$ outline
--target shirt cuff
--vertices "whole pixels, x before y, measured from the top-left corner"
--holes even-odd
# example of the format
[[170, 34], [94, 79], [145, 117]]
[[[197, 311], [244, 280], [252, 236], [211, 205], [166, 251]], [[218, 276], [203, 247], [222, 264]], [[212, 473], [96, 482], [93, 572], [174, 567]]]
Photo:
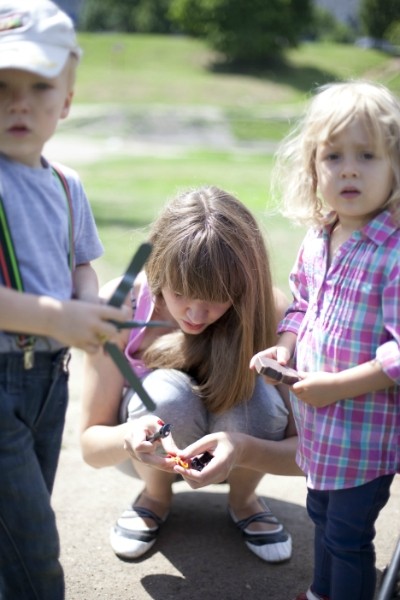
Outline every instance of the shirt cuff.
[[304, 317], [304, 313], [295, 312], [293, 313], [288, 313], [283, 319], [280, 323], [278, 327], [278, 334], [288, 331], [295, 333], [297, 335], [299, 329], [302, 321]]
[[397, 383], [400, 383], [400, 352], [398, 344], [394, 340], [387, 342], [378, 348], [376, 353], [376, 357], [382, 367], [383, 370], [387, 376]]

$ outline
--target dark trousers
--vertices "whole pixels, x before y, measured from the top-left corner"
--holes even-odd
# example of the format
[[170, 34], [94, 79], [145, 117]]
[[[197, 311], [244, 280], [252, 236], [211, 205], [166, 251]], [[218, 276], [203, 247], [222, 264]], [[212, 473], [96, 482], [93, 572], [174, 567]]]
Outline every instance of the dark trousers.
[[315, 593], [328, 596], [332, 600], [373, 600], [376, 585], [375, 554], [373, 541], [375, 536], [375, 523], [381, 510], [386, 504], [390, 495], [390, 487], [395, 475], [386, 475], [358, 487], [339, 490], [323, 491], [308, 489], [307, 504], [308, 513], [315, 525], [314, 548], [314, 580], [311, 588]]
[[49, 502], [54, 482], [60, 451], [68, 398], [68, 375], [65, 361], [66, 351], [55, 353], [36, 353], [34, 369], [24, 370], [22, 357], [20, 353], [0, 354], [0, 600], [62, 600], [64, 596], [64, 576], [59, 560], [59, 540], [54, 513]]

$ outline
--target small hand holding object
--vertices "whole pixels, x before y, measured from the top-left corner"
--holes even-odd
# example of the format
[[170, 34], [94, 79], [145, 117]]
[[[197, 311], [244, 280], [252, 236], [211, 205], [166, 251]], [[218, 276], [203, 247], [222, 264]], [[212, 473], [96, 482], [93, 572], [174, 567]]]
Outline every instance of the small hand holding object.
[[[150, 436], [146, 436], [146, 441], [154, 442], [161, 439], [169, 436], [172, 428], [172, 424], [165, 424], [160, 420], [159, 422], [161, 425], [160, 429]], [[171, 451], [166, 454], [166, 458], [173, 459], [175, 463], [185, 468], [189, 468], [189, 463], [181, 460], [175, 452]]]
[[[162, 435], [167, 436], [170, 432], [170, 426], [166, 427], [163, 421], [154, 415], [148, 414], [129, 423], [129, 432], [125, 439], [124, 447], [131, 457], [143, 462], [152, 462], [160, 446], [160, 442], [163, 438]], [[161, 425], [161, 434], [160, 432]]]
[[[161, 425], [160, 429], [150, 436], [146, 436], [146, 441], [155, 442], [169, 436], [171, 432], [172, 424], [163, 424], [161, 420], [158, 422], [163, 425]], [[190, 463], [183, 461], [179, 458], [175, 452], [171, 451], [164, 456], [169, 459], [173, 459], [176, 464], [178, 464], [184, 468], [188, 468]]]
[[172, 426], [163, 422], [160, 418], [149, 414], [130, 422], [128, 435], [125, 439], [124, 448], [132, 458], [155, 468], [169, 472], [173, 472], [178, 459], [179, 451], [175, 444], [171, 434]]
[[270, 378], [279, 383], [284, 383], [288, 385], [292, 385], [301, 379], [298, 372], [291, 368], [279, 364], [276, 360], [258, 355], [255, 359], [254, 365], [258, 373], [262, 374], [269, 378]]
[[[148, 415], [132, 422], [131, 427], [130, 436], [125, 439], [124, 449], [135, 459], [139, 460], [155, 467], [169, 472], [173, 471], [176, 465], [184, 470], [191, 469], [201, 471], [214, 456], [208, 452], [204, 452], [189, 459], [182, 459], [179, 450], [176, 446], [171, 435], [172, 425], [164, 422], [156, 416]], [[163, 445], [164, 454], [159, 453]], [[154, 432], [155, 424], [159, 427]], [[163, 442], [167, 438], [165, 446]]]
[[[167, 455], [168, 458], [173, 458], [177, 465], [178, 465], [185, 469], [189, 468], [194, 469], [198, 471], [202, 471], [204, 467], [208, 464], [213, 457], [213, 456], [207, 451], [200, 456], [196, 456], [188, 461], [183, 460], [173, 452], [169, 452]], [[146, 441], [154, 442], [158, 440], [169, 436], [172, 428], [172, 424], [165, 424], [160, 420], [159, 422], [161, 425], [160, 429], [150, 436], [146, 436]]]
[[237, 462], [238, 450], [240, 443], [236, 444], [236, 441], [240, 442], [240, 438], [239, 434], [228, 433], [224, 432], [216, 432], [218, 433], [209, 434], [182, 450], [181, 454], [181, 458], [190, 463], [190, 469], [184, 469], [178, 463], [174, 470], [182, 476], [192, 489], [197, 489], [208, 485], [225, 481], [229, 475], [230, 472]]

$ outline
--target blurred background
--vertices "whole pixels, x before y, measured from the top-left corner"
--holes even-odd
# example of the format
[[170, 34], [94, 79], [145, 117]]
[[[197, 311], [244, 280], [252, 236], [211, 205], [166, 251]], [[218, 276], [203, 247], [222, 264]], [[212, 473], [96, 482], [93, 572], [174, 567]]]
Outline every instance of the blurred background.
[[305, 102], [317, 87], [330, 81], [359, 77], [381, 82], [400, 95], [400, 0], [59, 0], [58, 4], [73, 17], [84, 54], [79, 68], [73, 109], [46, 150], [48, 155], [77, 169], [85, 185], [106, 251], [97, 268], [102, 282], [123, 272], [137, 246], [147, 236], [147, 227], [165, 201], [184, 189], [205, 184], [215, 184], [233, 193], [249, 206], [264, 228], [277, 284], [287, 291], [288, 274], [304, 231], [295, 228], [273, 211], [269, 201], [269, 180], [275, 147], [296, 120]]

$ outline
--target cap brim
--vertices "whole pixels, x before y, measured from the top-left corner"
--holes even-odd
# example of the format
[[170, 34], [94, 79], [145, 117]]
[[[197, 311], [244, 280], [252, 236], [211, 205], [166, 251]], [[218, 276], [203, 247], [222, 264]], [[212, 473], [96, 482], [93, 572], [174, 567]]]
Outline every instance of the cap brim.
[[0, 55], [0, 69], [13, 69], [24, 70], [30, 72], [49, 78], [57, 77], [63, 69], [71, 52], [71, 49], [44, 45], [39, 45], [35, 43], [26, 41], [19, 40], [15, 42], [2, 43]]

